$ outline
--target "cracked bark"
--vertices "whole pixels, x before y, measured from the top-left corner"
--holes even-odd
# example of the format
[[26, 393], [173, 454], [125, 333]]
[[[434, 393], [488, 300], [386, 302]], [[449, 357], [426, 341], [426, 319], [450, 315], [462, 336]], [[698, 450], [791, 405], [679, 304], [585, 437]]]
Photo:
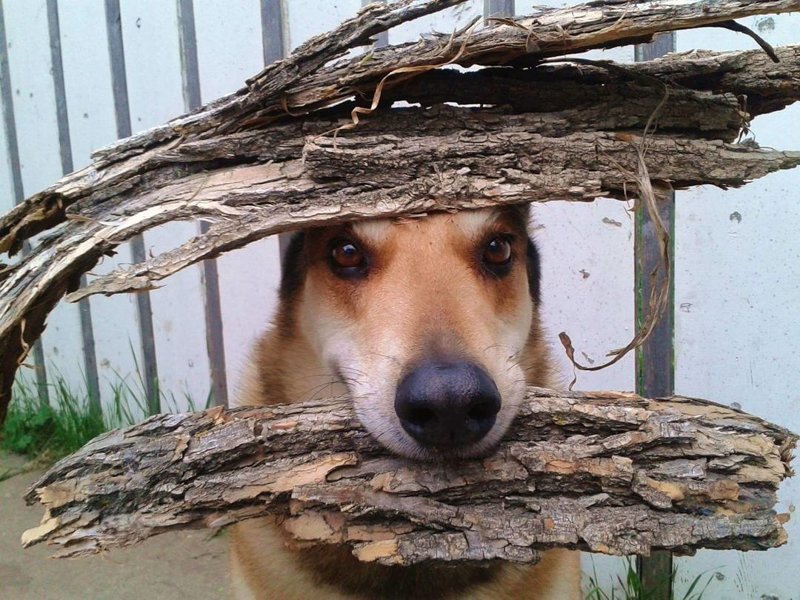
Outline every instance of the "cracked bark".
[[[479, 73], [432, 72], [386, 93], [386, 106], [336, 138], [325, 134], [348, 122], [352, 103], [299, 118], [284, 117], [267, 126], [225, 134], [189, 135], [169, 140], [161, 128], [99, 152], [93, 165], [68, 176], [0, 219], [0, 249], [10, 254], [36, 234], [45, 233], [28, 256], [0, 270], [0, 410], [5, 406], [17, 366], [42, 329], [46, 316], [64, 294], [76, 290], [80, 275], [90, 270], [101, 257], [132, 236], [170, 220], [204, 218], [213, 223], [208, 233], [151, 260], [99, 279], [68, 297], [72, 301], [92, 293], [115, 293], [147, 289], [181, 268], [272, 234], [297, 228], [360, 218], [553, 199], [590, 200], [598, 196], [623, 197], [634, 191], [630, 174], [643, 127], [668, 90], [668, 97], [648, 144], [649, 172], [657, 185], [679, 187], [707, 183], [733, 187], [777, 169], [790, 168], [800, 163], [800, 154], [731, 143], [753, 115], [785, 106], [800, 97], [799, 48], [779, 48], [780, 65], [771, 64], [762, 52], [678, 56], [622, 69], [600, 65], [544, 65], [534, 70], [488, 69]], [[389, 109], [389, 103], [399, 98], [422, 103], [421, 108]], [[465, 102], [469, 97], [487, 105], [482, 108], [443, 105], [445, 101]], [[735, 91], [746, 90], [748, 101]]]
[[776, 488], [790, 472], [789, 463], [797, 438], [784, 429], [725, 406], [683, 397], [653, 400], [616, 392], [568, 393], [530, 387], [523, 409], [493, 456], [455, 463], [423, 463], [408, 461], [388, 453], [361, 428], [347, 398], [308, 404], [225, 410], [220, 407], [200, 413], [157, 416], [126, 430], [110, 432], [56, 465], [33, 486], [26, 500], [41, 503], [48, 509], [41, 525], [23, 535], [25, 546], [44, 541], [58, 546], [58, 556], [74, 556], [131, 544], [172, 528], [217, 527], [256, 516], [271, 515], [297, 537], [297, 543], [346, 543], [360, 560], [405, 565], [430, 560], [463, 562], [499, 559], [534, 563], [537, 550], [558, 546], [615, 554], [646, 554], [655, 548], [690, 554], [699, 548], [767, 549], [786, 543], [783, 524], [789, 516], [775, 513]]
[[[800, 155], [733, 143], [752, 116], [779, 109], [800, 98], [799, 48], [779, 48], [777, 66], [759, 52], [684, 55], [632, 66], [542, 64], [541, 60], [564, 53], [645, 41], [656, 32], [717, 24], [737, 17], [800, 9], [799, 0], [641, 3], [609, 1], [541, 13], [481, 30], [436, 37], [346, 60], [343, 55], [389, 27], [464, 0], [405, 0], [391, 5], [374, 4], [327, 36], [314, 38], [249, 81], [247, 88], [169, 123], [96, 152], [91, 166], [69, 175], [0, 219], [0, 250], [10, 258], [0, 269], [0, 418], [4, 414], [16, 368], [42, 330], [48, 313], [62, 297], [145, 289], [185, 266], [285, 230], [354, 219], [553, 199], [585, 200], [632, 193], [635, 152], [647, 120], [669, 92], [647, 146], [647, 165], [655, 185], [677, 188], [706, 183], [734, 187], [772, 171], [800, 165]], [[786, 475], [795, 437], [780, 428], [730, 409], [690, 399], [648, 400], [613, 392], [581, 395], [532, 390], [520, 417], [493, 457], [457, 465], [412, 464], [387, 454], [359, 427], [345, 399], [324, 404], [158, 416], [127, 431], [108, 434], [55, 466], [27, 497], [48, 507], [43, 525], [25, 534], [25, 544], [53, 540], [67, 556], [128, 544], [174, 527], [217, 526], [266, 513], [283, 522], [302, 543], [347, 543], [361, 560], [404, 565], [426, 560], [468, 561], [498, 559], [533, 563], [538, 549], [557, 546], [639, 555], [660, 547], [687, 554], [700, 547], [762, 549], [785, 543], [784, 516], [774, 513], [776, 487]], [[79, 277], [128, 238], [167, 221], [202, 217], [213, 223], [209, 231], [177, 249], [77, 289]], [[390, 78], [383, 90], [383, 108], [334, 140], [328, 132], [349, 122], [352, 107], [368, 104], [381, 78], [399, 67], [440, 65], [459, 56], [457, 64], [493, 67], [478, 73], [431, 71]], [[392, 109], [395, 99], [421, 103], [420, 108]], [[26, 257], [11, 258], [27, 242], [33, 245]]]

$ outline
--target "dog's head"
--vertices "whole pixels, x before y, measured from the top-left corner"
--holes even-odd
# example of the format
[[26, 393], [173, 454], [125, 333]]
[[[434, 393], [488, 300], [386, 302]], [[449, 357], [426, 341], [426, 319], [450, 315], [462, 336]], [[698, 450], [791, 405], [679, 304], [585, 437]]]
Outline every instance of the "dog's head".
[[528, 209], [513, 207], [437, 214], [400, 220], [375, 220], [310, 230], [293, 237], [285, 259], [282, 300], [293, 305], [292, 324], [300, 328], [324, 366], [346, 383], [360, 421], [375, 438], [394, 452], [417, 459], [479, 455], [499, 441], [517, 412], [527, 382], [544, 383], [546, 360], [538, 332], [539, 268], [537, 251], [527, 232]]

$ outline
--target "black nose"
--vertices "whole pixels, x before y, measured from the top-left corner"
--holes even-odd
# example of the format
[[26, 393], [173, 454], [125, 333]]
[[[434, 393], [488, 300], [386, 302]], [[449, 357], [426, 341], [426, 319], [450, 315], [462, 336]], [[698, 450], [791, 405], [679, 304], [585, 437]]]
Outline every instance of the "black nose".
[[451, 448], [468, 445], [482, 439], [493, 426], [501, 405], [500, 395], [494, 382], [485, 371], [476, 365], [464, 362], [426, 362], [416, 368], [405, 376], [398, 385], [395, 401], [395, 409], [403, 428], [415, 439], [424, 445], [445, 448]]

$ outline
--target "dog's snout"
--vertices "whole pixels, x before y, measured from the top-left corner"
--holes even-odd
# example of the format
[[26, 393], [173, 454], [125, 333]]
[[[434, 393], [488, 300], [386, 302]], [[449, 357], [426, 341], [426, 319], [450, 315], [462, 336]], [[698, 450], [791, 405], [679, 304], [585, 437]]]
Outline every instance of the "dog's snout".
[[401, 380], [397, 388], [395, 400], [395, 410], [405, 431], [423, 445], [442, 448], [455, 448], [479, 441], [491, 430], [501, 406], [500, 394], [493, 380], [484, 370], [475, 364], [464, 362], [426, 362], [414, 369]]

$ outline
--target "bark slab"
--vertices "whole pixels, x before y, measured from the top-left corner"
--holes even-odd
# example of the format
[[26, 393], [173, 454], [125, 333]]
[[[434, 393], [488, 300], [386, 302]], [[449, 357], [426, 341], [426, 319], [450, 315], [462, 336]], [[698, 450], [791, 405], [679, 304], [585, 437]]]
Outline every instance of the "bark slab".
[[535, 562], [537, 549], [570, 547], [611, 554], [646, 554], [657, 548], [687, 554], [701, 548], [766, 549], [784, 544], [787, 516], [774, 512], [777, 486], [791, 473], [789, 461], [798, 438], [781, 427], [719, 404], [681, 397], [652, 400], [617, 392], [570, 393], [531, 387], [519, 416], [494, 455], [466, 462], [414, 463], [388, 453], [361, 428], [347, 399], [304, 404], [225, 410], [219, 407], [201, 413], [157, 416], [131, 428], [106, 434], [57, 464], [32, 487], [26, 498], [47, 508], [42, 524], [22, 535], [25, 546], [45, 541], [58, 546], [58, 556], [76, 556], [137, 542], [172, 528], [217, 527], [257, 516], [270, 516], [290, 530], [300, 543], [346, 543], [360, 560], [405, 565], [431, 560], [457, 562], [496, 560]]
[[[654, 113], [659, 127], [647, 144], [648, 168], [656, 186], [677, 188], [706, 183], [734, 187], [767, 173], [800, 165], [800, 154], [732, 143], [754, 115], [780, 108], [800, 98], [797, 47], [778, 49], [776, 65], [760, 52], [680, 56], [626, 68], [607, 64], [553, 65], [541, 61], [570, 52], [646, 41], [659, 31], [723, 25], [735, 17], [800, 10], [800, 0], [750, 0], [631, 2], [602, 0], [490, 24], [346, 58], [347, 51], [370, 44], [371, 37], [398, 24], [460, 4], [465, 0], [402, 0], [389, 4], [373, 3], [331, 32], [312, 39], [247, 82], [247, 87], [178, 119], [98, 151], [91, 165], [67, 176], [0, 218], [0, 421], [4, 417], [16, 371], [43, 330], [49, 313], [65, 295], [77, 291], [82, 276], [129, 238], [172, 220], [211, 220], [209, 232], [172, 251], [94, 282], [91, 287], [71, 295], [71, 301], [93, 293], [114, 293], [146, 289], [184, 267], [279, 232], [347, 220], [555, 199], [589, 200], [599, 196], [625, 197], [635, 192], [634, 145], [642, 143], [642, 131]], [[379, 94], [385, 105], [353, 129], [343, 129], [334, 141], [332, 131], [352, 123], [350, 110], [366, 106]], [[432, 71], [447, 64], [498, 67], [479, 74]], [[394, 99], [421, 103], [421, 109], [390, 109]], [[484, 108], [450, 107], [442, 103], [481, 104]], [[16, 256], [26, 244], [31, 251], [21, 258]]]

